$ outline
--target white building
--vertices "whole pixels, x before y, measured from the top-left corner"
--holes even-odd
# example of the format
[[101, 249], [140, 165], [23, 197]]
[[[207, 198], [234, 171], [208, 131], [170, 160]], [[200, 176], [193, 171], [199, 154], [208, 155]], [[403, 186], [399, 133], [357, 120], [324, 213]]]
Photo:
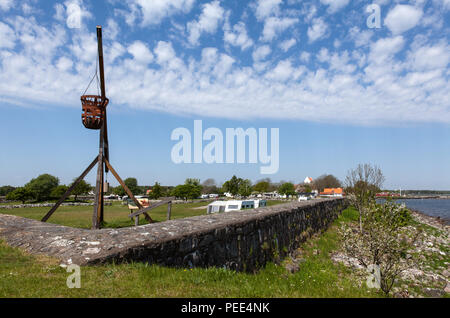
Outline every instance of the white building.
[[314, 180], [310, 177], [306, 177], [304, 181], [304, 184], [311, 184], [313, 181]]

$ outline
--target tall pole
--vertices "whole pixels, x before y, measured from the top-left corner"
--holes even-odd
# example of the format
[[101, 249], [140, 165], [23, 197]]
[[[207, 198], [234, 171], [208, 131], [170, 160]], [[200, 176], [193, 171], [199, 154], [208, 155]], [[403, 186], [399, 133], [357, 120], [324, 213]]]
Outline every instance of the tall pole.
[[[97, 26], [98, 49], [99, 63], [100, 78], [101, 94], [102, 100], [106, 99], [105, 83], [104, 68], [103, 56], [102, 37], [102, 30], [101, 26]], [[104, 154], [106, 159], [109, 160], [109, 147], [108, 143], [107, 124], [107, 114], [106, 109], [105, 107], [104, 114], [104, 123], [102, 129], [103, 131], [104, 129]], [[105, 165], [105, 171], [108, 172], [108, 169]]]
[[[92, 222], [92, 228], [96, 229], [100, 228], [102, 221], [103, 223], [104, 209], [103, 195], [104, 179], [104, 169], [105, 165], [104, 161], [105, 151], [105, 139], [106, 117], [106, 109], [104, 109], [102, 126], [100, 132], [99, 148], [98, 163], [96, 183], [96, 187], [94, 207]], [[102, 100], [106, 99], [105, 87], [104, 72], [103, 58], [102, 37], [102, 30], [101, 26], [97, 26], [98, 51], [99, 61], [100, 78], [101, 94]]]

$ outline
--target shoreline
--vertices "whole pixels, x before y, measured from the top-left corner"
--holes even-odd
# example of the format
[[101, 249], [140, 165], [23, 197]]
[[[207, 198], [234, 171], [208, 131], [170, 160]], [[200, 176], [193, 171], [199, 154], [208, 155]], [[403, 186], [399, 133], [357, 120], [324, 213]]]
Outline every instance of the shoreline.
[[408, 209], [411, 213], [419, 222], [448, 231], [450, 230], [450, 220], [447, 220], [442, 218], [438, 216], [432, 216], [428, 215], [423, 212], [409, 208]]

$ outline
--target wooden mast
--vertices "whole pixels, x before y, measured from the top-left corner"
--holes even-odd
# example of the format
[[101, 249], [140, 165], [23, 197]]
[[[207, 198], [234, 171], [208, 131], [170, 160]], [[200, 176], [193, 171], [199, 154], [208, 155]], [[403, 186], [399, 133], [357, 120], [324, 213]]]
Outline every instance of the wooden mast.
[[[104, 183], [104, 170], [105, 166], [104, 157], [108, 158], [107, 156], [108, 152], [106, 151], [107, 147], [107, 143], [105, 143], [106, 127], [107, 127], [106, 108], [104, 110], [102, 128], [101, 126], [100, 132], [99, 149], [98, 162], [94, 208], [92, 220], [92, 229], [99, 229], [103, 221], [104, 215], [104, 195], [103, 191]], [[98, 51], [99, 61], [101, 96], [103, 101], [106, 99], [104, 69], [103, 58], [102, 35], [102, 30], [101, 26], [97, 26]]]

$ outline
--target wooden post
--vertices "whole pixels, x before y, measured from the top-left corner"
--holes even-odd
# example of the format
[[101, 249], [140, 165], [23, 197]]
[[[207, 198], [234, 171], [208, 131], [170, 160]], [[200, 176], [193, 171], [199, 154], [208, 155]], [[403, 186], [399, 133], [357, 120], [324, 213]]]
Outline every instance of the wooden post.
[[[106, 117], [106, 108], [103, 115], [103, 121], [100, 133], [98, 163], [94, 208], [92, 220], [92, 229], [99, 229], [104, 219], [104, 195], [103, 191], [104, 183], [104, 174], [105, 139]], [[98, 51], [99, 61], [100, 78], [101, 94], [102, 100], [106, 99], [105, 87], [104, 70], [103, 59], [102, 36], [102, 30], [101, 26], [97, 26]]]
[[167, 218], [167, 220], [170, 220], [171, 218], [171, 207], [172, 203], [170, 200], [168, 203]]
[[[103, 143], [101, 138], [100, 142], [101, 146], [100, 147], [98, 159], [97, 177], [96, 182], [96, 186], [94, 206], [92, 220], [92, 229], [99, 229], [101, 224], [101, 216], [103, 213], [103, 164], [104, 162], [102, 145]], [[102, 133], [99, 134], [102, 135]]]
[[[103, 58], [102, 35], [102, 27], [97, 25], [98, 52], [99, 62], [100, 81], [101, 95], [103, 101], [106, 99], [105, 82], [104, 63]], [[103, 116], [103, 125], [101, 129], [103, 130], [104, 148], [104, 155], [107, 160], [109, 160], [109, 149], [107, 129], [107, 118], [106, 107]], [[108, 167], [105, 166], [105, 171], [108, 172]]]

